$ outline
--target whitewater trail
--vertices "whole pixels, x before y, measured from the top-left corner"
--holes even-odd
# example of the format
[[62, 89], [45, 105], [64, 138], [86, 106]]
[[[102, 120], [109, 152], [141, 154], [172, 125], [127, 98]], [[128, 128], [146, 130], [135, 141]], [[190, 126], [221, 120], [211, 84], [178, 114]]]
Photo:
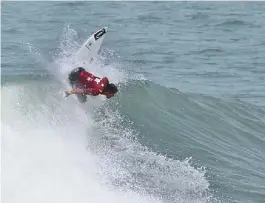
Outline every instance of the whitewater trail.
[[[48, 66], [48, 70], [56, 79], [55, 84], [45, 84], [40, 82], [39, 84], [25, 83], [8, 85], [1, 88], [2, 100], [2, 164], [3, 202], [73, 202], [153, 202], [155, 201], [132, 192], [121, 192], [112, 190], [101, 183], [95, 163], [100, 162], [96, 156], [86, 150], [87, 141], [87, 136], [91, 136], [92, 132], [93, 121], [89, 116], [88, 112], [101, 105], [104, 101], [103, 97], [91, 98], [89, 107], [79, 105], [75, 99], [70, 97], [66, 99], [62, 97], [61, 93], [67, 85], [66, 77], [69, 71], [73, 68], [68, 60], [71, 44], [69, 38], [73, 30], [68, 30], [67, 34], [64, 39], [70, 43], [66, 43], [67, 47], [62, 47], [65, 41], [61, 41], [60, 47], [64, 50], [56, 60]], [[109, 66], [107, 72], [94, 65], [94, 67], [87, 67], [100, 76], [107, 74], [115, 83], [115, 79], [111, 73]]]
[[[120, 193], [116, 191], [110, 191], [101, 184], [98, 178], [95, 163], [99, 160], [86, 150], [87, 140], [87, 135], [91, 135], [91, 130], [93, 122], [86, 113], [77, 107], [69, 108], [69, 101], [64, 101], [48, 95], [47, 97], [42, 99], [38, 97], [38, 87], [34, 89], [29, 85], [10, 85], [2, 88], [2, 94], [6, 96], [2, 100], [2, 149], [3, 153], [2, 156], [3, 198], [3, 202], [85, 202], [89, 201], [98, 202], [130, 202], [130, 198], [134, 202], [142, 202], [143, 198], [131, 193]], [[28, 90], [32, 94], [27, 94]]]
[[[104, 109], [107, 100], [103, 97], [91, 97], [86, 104], [79, 104], [74, 97], [63, 98], [60, 93], [67, 87], [67, 74], [73, 68], [69, 59], [69, 53], [73, 53], [75, 42], [69, 35], [74, 32], [70, 30], [60, 45], [62, 51], [55, 57], [55, 61], [46, 68], [54, 77], [51, 82], [43, 81], [25, 81], [19, 84], [9, 84], [1, 88], [2, 98], [2, 152], [3, 202], [28, 202], [116, 202], [170, 202], [174, 201], [181, 202], [206, 202], [210, 197], [208, 190], [209, 184], [204, 177], [205, 172], [193, 168], [188, 161], [182, 161], [169, 160], [147, 149], [134, 141], [135, 136], [133, 130], [122, 125], [124, 119], [117, 113], [108, 108]], [[126, 83], [128, 75], [112, 65], [104, 66], [99, 58], [94, 65], [85, 68], [100, 76], [104, 75], [110, 78], [114, 83], [119, 82]]]

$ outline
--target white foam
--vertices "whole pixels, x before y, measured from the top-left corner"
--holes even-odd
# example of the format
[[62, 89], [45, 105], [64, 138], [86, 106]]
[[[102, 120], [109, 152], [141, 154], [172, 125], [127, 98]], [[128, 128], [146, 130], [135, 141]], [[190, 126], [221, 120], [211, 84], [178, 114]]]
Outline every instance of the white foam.
[[[2, 201], [5, 203], [13, 203], [60, 202], [87, 202], [116, 202], [155, 202], [153, 198], [141, 195], [131, 191], [126, 191], [116, 190], [103, 183], [97, 167], [96, 163], [100, 162], [99, 157], [87, 151], [88, 140], [87, 137], [92, 135], [93, 120], [90, 119], [89, 112], [95, 107], [100, 105], [104, 100], [102, 97], [92, 98], [88, 105], [79, 105], [73, 96], [63, 100], [59, 90], [63, 91], [67, 86], [66, 76], [73, 67], [69, 60], [69, 55], [78, 48], [78, 44], [75, 40], [76, 32], [68, 27], [63, 34], [60, 46], [61, 50], [54, 63], [49, 66], [48, 69], [62, 85], [56, 84], [17, 84], [1, 87], [2, 101], [2, 189]], [[100, 63], [94, 65], [86, 68], [101, 76], [108, 76], [111, 80], [115, 82], [119, 81], [122, 77], [112, 66], [100, 69]]]
[[143, 202], [148, 197], [142, 197], [132, 192], [126, 192], [112, 191], [105, 185], [101, 184], [100, 177], [97, 173], [97, 168], [95, 163], [99, 161], [97, 156], [95, 156], [86, 150], [87, 140], [87, 136], [91, 135], [91, 129], [93, 122], [85, 112], [79, 107], [71, 108], [64, 102], [47, 96], [43, 103], [31, 97], [38, 97], [38, 89], [30, 88], [31, 95], [27, 94], [28, 86], [22, 88], [18, 85], [2, 87], [1, 94], [6, 96], [2, 98], [2, 151], [2, 199], [4, 203], [25, 202], [114, 202]]
[[[60, 92], [67, 88], [67, 75], [73, 68], [68, 56], [77, 50], [79, 44], [76, 40], [76, 32], [68, 27], [63, 34], [60, 46], [61, 51], [57, 56], [54, 63], [49, 66], [48, 70], [55, 76], [56, 82], [46, 83], [28, 83], [5, 86], [1, 89], [2, 97], [2, 179], [2, 199], [4, 203], [63, 202], [91, 202], [95, 203], [100, 202], [153, 202], [158, 202], [165, 197], [167, 202], [167, 195], [173, 195], [168, 199], [178, 202], [204, 202], [209, 196], [201, 194], [207, 192], [208, 184], [204, 177], [204, 173], [196, 170], [186, 162], [166, 160], [164, 156], [157, 156], [154, 152], [146, 151], [144, 147], [128, 138], [133, 134], [132, 130], [122, 128], [116, 129], [111, 125], [120, 122], [118, 116], [113, 112], [105, 112], [105, 116], [96, 122], [92, 119], [91, 114], [95, 108], [101, 106], [105, 99], [101, 97], [89, 97], [89, 102], [83, 105], [79, 104], [73, 95], [64, 100]], [[100, 76], [108, 76], [112, 82], [126, 82], [128, 76], [122, 71], [111, 65], [103, 66], [99, 58], [93, 65], [83, 67]], [[118, 185], [112, 185], [115, 181]]]

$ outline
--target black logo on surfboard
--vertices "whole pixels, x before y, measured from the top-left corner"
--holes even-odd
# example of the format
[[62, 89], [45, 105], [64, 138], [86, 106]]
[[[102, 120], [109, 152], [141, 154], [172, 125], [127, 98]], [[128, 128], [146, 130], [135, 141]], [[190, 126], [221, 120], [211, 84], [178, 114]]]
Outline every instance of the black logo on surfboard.
[[101, 38], [106, 32], [105, 28], [104, 28], [100, 30], [94, 34], [95, 41], [96, 40], [97, 40]]

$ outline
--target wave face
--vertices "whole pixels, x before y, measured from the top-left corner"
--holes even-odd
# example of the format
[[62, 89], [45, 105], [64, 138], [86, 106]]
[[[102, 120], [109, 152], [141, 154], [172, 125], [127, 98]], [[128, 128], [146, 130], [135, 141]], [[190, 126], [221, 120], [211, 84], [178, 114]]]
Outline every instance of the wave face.
[[[8, 76], [2, 87], [2, 116], [3, 138], [3, 178], [4, 192], [3, 196], [4, 202], [29, 202], [36, 201], [41, 202], [54, 201], [74, 202], [72, 201], [85, 202], [90, 201], [99, 202], [207, 202], [211, 195], [209, 191], [209, 184], [205, 177], [205, 171], [201, 169], [196, 169], [189, 163], [189, 159], [169, 159], [165, 155], [159, 154], [140, 142], [138, 136], [140, 132], [136, 129], [123, 111], [114, 105], [121, 107], [126, 103], [118, 101], [129, 97], [121, 92], [120, 98], [113, 99], [110, 103], [105, 101], [102, 97], [92, 98], [84, 105], [79, 104], [74, 96], [65, 100], [60, 92], [67, 87], [65, 77], [71, 68], [71, 62], [68, 58], [68, 53], [76, 49], [72, 46], [75, 41], [70, 41], [73, 31], [70, 27], [63, 33], [68, 43], [62, 40], [60, 46], [61, 51], [54, 62], [47, 67], [52, 76], [34, 76], [43, 78], [36, 80], [21, 76], [20, 83]], [[85, 67], [100, 75], [107, 75], [112, 81], [121, 83], [121, 89], [130, 87], [128, 75], [110, 65], [101, 68], [100, 59], [93, 67]], [[135, 79], [140, 78], [136, 74]]]

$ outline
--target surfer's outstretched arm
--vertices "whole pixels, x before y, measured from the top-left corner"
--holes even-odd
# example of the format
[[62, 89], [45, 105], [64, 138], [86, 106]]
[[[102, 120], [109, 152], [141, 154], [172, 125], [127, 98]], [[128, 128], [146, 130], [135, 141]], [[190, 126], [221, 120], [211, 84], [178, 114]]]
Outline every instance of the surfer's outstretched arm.
[[96, 96], [99, 95], [100, 92], [99, 91], [97, 88], [93, 88], [83, 89], [75, 88], [77, 89], [73, 89], [71, 90], [65, 91], [66, 97], [72, 94], [83, 94]]
[[73, 90], [69, 90], [65, 91], [65, 93], [66, 97], [67, 97], [72, 94], [84, 94], [84, 90], [82, 89], [71, 89]]

